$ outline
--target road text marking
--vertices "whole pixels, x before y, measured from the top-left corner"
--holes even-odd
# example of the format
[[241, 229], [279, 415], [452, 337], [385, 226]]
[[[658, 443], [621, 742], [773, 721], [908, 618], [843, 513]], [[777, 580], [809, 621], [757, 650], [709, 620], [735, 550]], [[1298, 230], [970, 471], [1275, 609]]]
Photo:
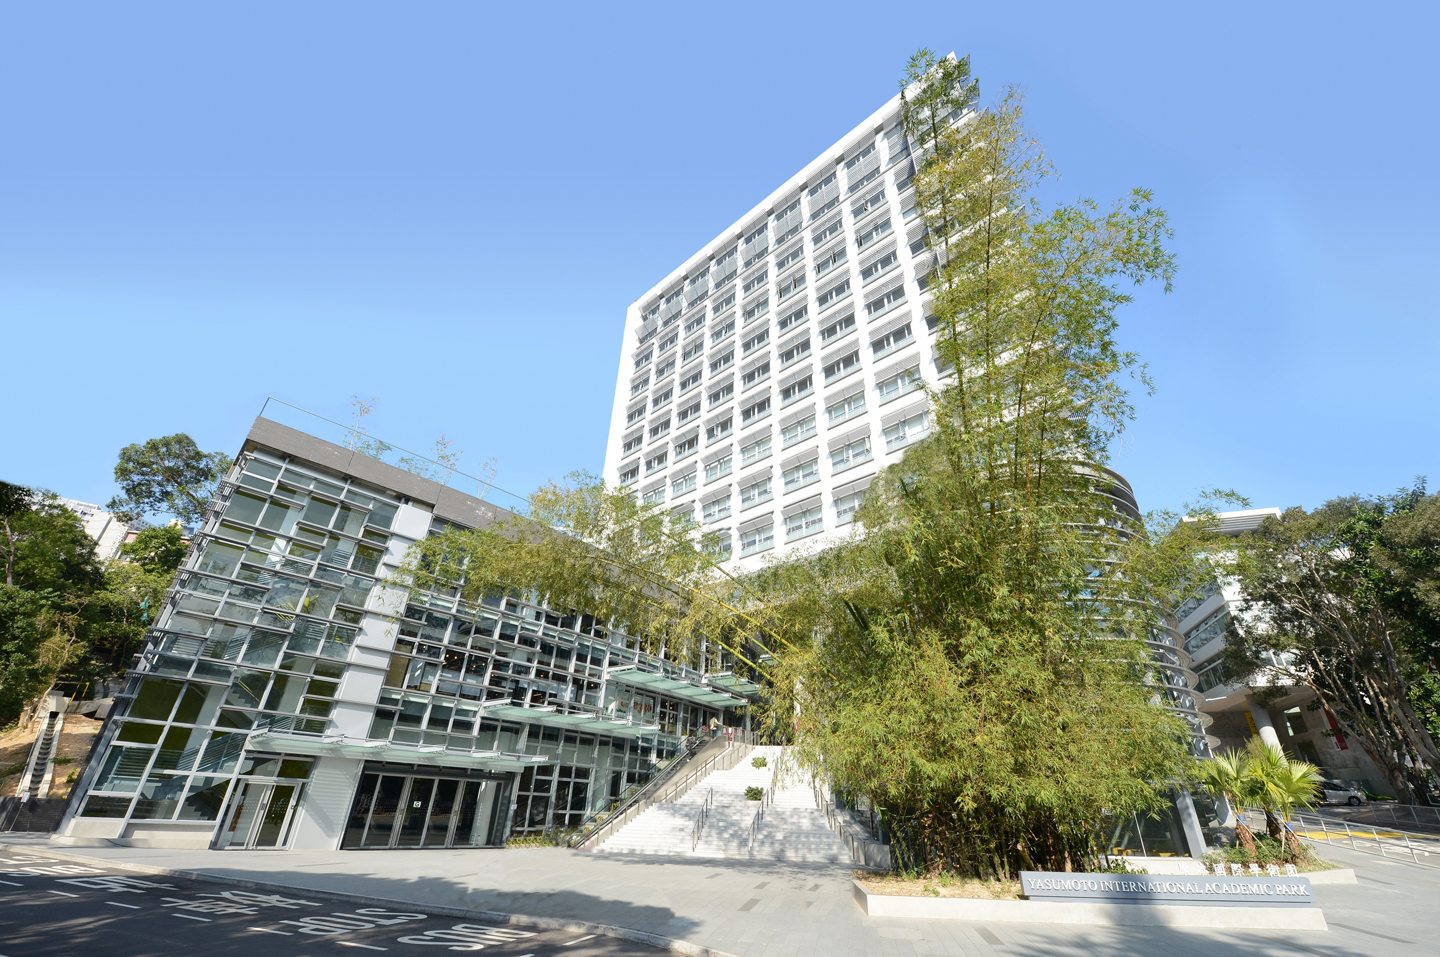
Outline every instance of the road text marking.
[[104, 902], [112, 906], [117, 906], [129, 909], [142, 909], [137, 905], [135, 905], [111, 901]]
[[370, 945], [356, 942], [344, 941], [336, 941], [336, 943], [340, 945], [382, 951], [388, 950], [388, 948]]
[[175, 912], [171, 912], [172, 916], [204, 922], [210, 922], [212, 919], [185, 914]]
[[247, 929], [254, 931], [287, 936], [293, 936], [293, 933], [265, 928], [257, 927], [250, 927]]
[[74, 897], [78, 897], [79, 895], [67, 892], [50, 889], [49, 893], [55, 894], [63, 896]]

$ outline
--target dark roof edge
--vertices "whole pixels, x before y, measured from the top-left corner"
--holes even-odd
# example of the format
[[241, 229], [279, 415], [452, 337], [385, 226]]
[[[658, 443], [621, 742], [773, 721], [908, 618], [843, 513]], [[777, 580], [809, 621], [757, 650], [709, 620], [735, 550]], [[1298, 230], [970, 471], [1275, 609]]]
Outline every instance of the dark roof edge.
[[285, 454], [336, 473], [381, 487], [430, 506], [437, 518], [473, 528], [485, 527], [497, 521], [507, 521], [513, 517], [513, 513], [480, 499], [360, 453], [262, 417], [257, 417], [244, 443], [243, 450], [261, 447]]

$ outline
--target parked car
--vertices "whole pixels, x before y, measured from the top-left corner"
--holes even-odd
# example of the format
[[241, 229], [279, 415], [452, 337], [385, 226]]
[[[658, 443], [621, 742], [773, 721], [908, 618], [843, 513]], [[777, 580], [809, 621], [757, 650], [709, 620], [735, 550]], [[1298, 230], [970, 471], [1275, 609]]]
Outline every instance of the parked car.
[[1344, 803], [1355, 806], [1367, 803], [1367, 798], [1364, 790], [1359, 788], [1330, 779], [1322, 779], [1323, 800], [1327, 803]]

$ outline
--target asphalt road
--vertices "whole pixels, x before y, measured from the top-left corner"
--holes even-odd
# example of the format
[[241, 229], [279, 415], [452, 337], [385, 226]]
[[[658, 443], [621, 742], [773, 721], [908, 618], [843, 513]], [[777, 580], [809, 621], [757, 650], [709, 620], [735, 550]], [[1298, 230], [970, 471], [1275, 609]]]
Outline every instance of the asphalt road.
[[537, 931], [424, 913], [419, 909], [366, 907], [309, 893], [286, 895], [241, 889], [224, 883], [148, 875], [69, 862], [30, 853], [0, 850], [0, 957], [74, 957], [91, 953], [108, 957], [148, 957], [158, 955], [262, 954], [266, 957], [359, 954], [385, 951], [398, 956], [486, 951], [500, 957], [657, 957], [661, 950], [604, 936], [564, 931]]

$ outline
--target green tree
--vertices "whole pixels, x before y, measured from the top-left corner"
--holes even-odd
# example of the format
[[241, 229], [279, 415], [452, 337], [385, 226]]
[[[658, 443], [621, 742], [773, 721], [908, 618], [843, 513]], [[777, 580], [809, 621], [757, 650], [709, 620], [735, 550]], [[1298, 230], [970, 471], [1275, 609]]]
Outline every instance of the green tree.
[[182, 522], [199, 523], [214, 494], [219, 482], [231, 464], [230, 457], [222, 453], [203, 453], [187, 434], [179, 433], [123, 447], [114, 474], [123, 494], [112, 498], [106, 507], [124, 521], [135, 522], [152, 513], [171, 514]]
[[1280, 749], [1266, 744], [1258, 737], [1251, 739], [1246, 748], [1248, 763], [1245, 774], [1247, 797], [1251, 803], [1259, 804], [1265, 811], [1268, 835], [1279, 843], [1284, 842], [1293, 853], [1303, 853], [1295, 834], [1283, 830], [1281, 820], [1288, 820], [1295, 806], [1312, 807], [1321, 782], [1321, 774], [1315, 765], [1301, 761], [1287, 759]]
[[1428, 722], [1416, 707], [1417, 698], [1424, 704], [1428, 678], [1434, 674], [1435, 618], [1427, 603], [1435, 574], [1431, 560], [1440, 539], [1426, 537], [1433, 499], [1419, 489], [1386, 499], [1341, 498], [1310, 512], [1294, 507], [1239, 540], [1233, 570], [1247, 600], [1236, 638], [1227, 649], [1225, 667], [1234, 680], [1249, 681], [1262, 674], [1272, 683], [1309, 688], [1335, 717], [1341, 733], [1359, 744], [1387, 779], [1401, 801], [1425, 804], [1440, 762], [1440, 753]]
[[45, 597], [29, 591], [6, 585], [0, 587], [0, 728], [14, 721], [29, 700], [42, 690], [45, 681], [34, 652], [43, 641], [40, 628], [46, 604]]
[[20, 533], [17, 524], [20, 516], [29, 514], [34, 493], [28, 488], [0, 481], [0, 530], [4, 535], [4, 556], [5, 584], [12, 587], [14, 583], [14, 564]]
[[103, 586], [91, 594], [88, 619], [86, 655], [90, 659], [86, 677], [101, 677], [123, 672], [143, 644], [147, 627], [152, 624], [175, 577], [175, 570], [161, 565], [150, 569], [139, 563], [114, 560], [105, 568]]
[[4, 550], [5, 584], [33, 592], [74, 590], [87, 591], [100, 583], [101, 572], [94, 555], [95, 542], [86, 534], [78, 517], [60, 504], [54, 494], [31, 491], [24, 507], [8, 515], [0, 515], [0, 527], [5, 535], [0, 547]]
[[0, 587], [0, 725], [15, 720], [27, 702], [43, 692], [51, 681], [86, 658], [90, 596], [103, 583], [103, 574], [94, 556], [94, 542], [86, 535], [77, 516], [61, 506], [51, 494], [10, 486], [0, 491], [0, 526], [4, 533], [5, 584]]
[[1256, 846], [1253, 832], [1238, 816], [1246, 805], [1253, 803], [1253, 779], [1250, 774], [1250, 759], [1246, 753], [1233, 748], [1214, 756], [1211, 760], [1198, 762], [1195, 768], [1195, 778], [1199, 784], [1217, 796], [1223, 796], [1237, 815], [1236, 828], [1236, 838], [1253, 858], [1256, 854]]
[[120, 554], [149, 573], [174, 573], [182, 562], [188, 550], [183, 531], [178, 525], [147, 528], [138, 533], [135, 539], [120, 546]]

